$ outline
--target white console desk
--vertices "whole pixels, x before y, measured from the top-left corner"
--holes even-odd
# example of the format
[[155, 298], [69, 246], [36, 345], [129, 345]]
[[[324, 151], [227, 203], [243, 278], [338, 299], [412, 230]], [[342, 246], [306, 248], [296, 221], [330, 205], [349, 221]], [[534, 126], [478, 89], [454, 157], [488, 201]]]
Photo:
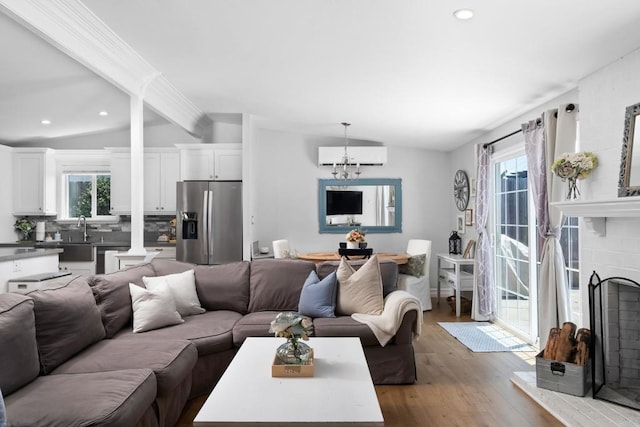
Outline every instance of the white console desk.
[[437, 301], [440, 302], [440, 293], [441, 287], [449, 287], [454, 291], [456, 302], [456, 316], [460, 318], [460, 295], [461, 291], [473, 291], [473, 285], [474, 277], [473, 273], [462, 270], [461, 266], [474, 266], [474, 258], [463, 258], [462, 255], [442, 254], [437, 254], [437, 269], [438, 273], [437, 294]]

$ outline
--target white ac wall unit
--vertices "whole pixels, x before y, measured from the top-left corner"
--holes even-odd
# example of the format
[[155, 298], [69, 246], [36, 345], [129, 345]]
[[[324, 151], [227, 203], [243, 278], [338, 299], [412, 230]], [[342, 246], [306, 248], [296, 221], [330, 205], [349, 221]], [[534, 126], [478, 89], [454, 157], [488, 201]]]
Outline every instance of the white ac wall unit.
[[[347, 152], [350, 159], [350, 163], [355, 164], [359, 164], [362, 166], [380, 166], [385, 164], [387, 159], [387, 147], [379, 146], [355, 146], [353, 147], [348, 147]], [[318, 147], [318, 164], [321, 166], [330, 166], [342, 164], [342, 160], [344, 153], [344, 146], [333, 146], [329, 147]]]

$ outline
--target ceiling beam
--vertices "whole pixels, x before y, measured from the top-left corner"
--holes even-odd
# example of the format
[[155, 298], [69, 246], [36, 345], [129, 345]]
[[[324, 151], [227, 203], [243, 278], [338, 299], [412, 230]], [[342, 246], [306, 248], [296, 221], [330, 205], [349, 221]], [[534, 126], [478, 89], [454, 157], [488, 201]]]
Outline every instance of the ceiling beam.
[[212, 120], [172, 85], [161, 72], [155, 69], [79, 0], [0, 0], [0, 11], [4, 13], [54, 46], [131, 96], [141, 97], [146, 105], [168, 120], [181, 127], [191, 134], [200, 137], [207, 128], [211, 126]]

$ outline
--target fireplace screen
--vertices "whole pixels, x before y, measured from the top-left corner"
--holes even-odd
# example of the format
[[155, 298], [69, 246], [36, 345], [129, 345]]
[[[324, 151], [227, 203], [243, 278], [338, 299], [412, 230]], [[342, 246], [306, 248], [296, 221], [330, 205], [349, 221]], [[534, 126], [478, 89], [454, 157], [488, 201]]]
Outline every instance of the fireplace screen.
[[592, 333], [591, 350], [593, 399], [600, 399], [640, 410], [640, 284], [630, 279], [619, 277], [611, 277], [603, 280], [594, 272], [591, 277], [589, 286], [590, 325]]

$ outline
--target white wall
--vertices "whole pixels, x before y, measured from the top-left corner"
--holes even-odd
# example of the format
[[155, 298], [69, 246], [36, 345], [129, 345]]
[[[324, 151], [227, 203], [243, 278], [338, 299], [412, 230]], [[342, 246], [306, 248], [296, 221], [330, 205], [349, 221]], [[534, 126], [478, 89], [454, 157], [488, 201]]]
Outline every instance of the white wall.
[[[556, 108], [561, 104], [574, 103], [578, 103], [578, 90], [576, 89], [545, 102], [535, 109], [510, 120], [489, 132], [483, 136], [474, 140], [451, 153], [451, 168], [449, 172], [451, 182], [456, 171], [461, 169], [467, 172], [470, 181], [476, 178], [477, 163], [475, 157], [476, 145], [490, 142], [509, 134], [521, 128], [521, 124], [540, 117], [543, 112], [549, 109]], [[474, 225], [466, 228], [466, 232], [462, 237], [464, 249], [469, 239], [477, 240], [477, 234], [475, 230], [475, 216], [476, 212], [475, 201], [475, 197], [471, 197], [468, 208], [473, 209], [474, 221]], [[523, 142], [523, 133], [519, 133], [495, 144], [493, 149], [497, 152], [518, 142]], [[453, 213], [450, 219], [450, 228], [455, 230], [456, 216], [462, 213], [456, 209], [456, 206], [452, 195], [449, 201], [450, 208]], [[580, 107], [582, 111], [582, 105]]]
[[[298, 134], [256, 129], [252, 149], [254, 204], [252, 214], [254, 218], [253, 239], [260, 240], [262, 247], [277, 239], [289, 239], [291, 248], [299, 252], [335, 251], [344, 239], [342, 234], [320, 234], [318, 220], [318, 180], [331, 178], [331, 167], [317, 167], [317, 147], [321, 145], [335, 145], [335, 139], [324, 140]], [[403, 212], [402, 233], [380, 234], [367, 234], [366, 239], [369, 246], [380, 252], [404, 252], [409, 238], [421, 238], [433, 240], [433, 253], [448, 251], [446, 245], [450, 229], [450, 207], [451, 185], [449, 178], [449, 154], [445, 153], [412, 148], [388, 147], [388, 162], [385, 166], [363, 167], [362, 178], [402, 178]], [[435, 259], [434, 255], [430, 274], [433, 289], [435, 287]]]
[[[582, 150], [595, 152], [599, 159], [599, 166], [583, 184], [581, 190], [585, 199], [609, 199], [616, 198], [624, 125], [625, 110], [627, 106], [640, 102], [640, 50], [637, 50], [579, 81]], [[603, 278], [617, 275], [640, 281], [640, 218], [628, 218], [620, 219], [608, 218], [606, 225], [606, 236], [599, 237], [581, 227], [581, 283], [588, 284], [588, 279], [594, 269]], [[636, 150], [640, 143], [636, 140]]]
[[1, 200], [3, 201], [0, 205], [0, 242], [12, 242], [17, 240], [18, 236], [15, 232], [13, 226], [15, 219], [12, 214], [13, 196], [13, 175], [12, 148], [0, 145], [0, 182], [3, 183], [1, 191]]
[[[580, 183], [581, 200], [613, 199], [617, 197], [617, 189], [624, 123], [625, 107], [640, 102], [640, 51], [635, 51], [606, 66], [579, 81], [577, 89], [541, 105], [534, 110], [524, 114], [451, 153], [451, 177], [457, 168], [468, 170], [474, 161], [474, 144], [488, 142], [520, 128], [520, 124], [537, 117], [545, 110], [565, 103], [576, 102], [580, 103], [580, 131], [581, 151], [593, 151], [599, 157], [599, 166], [588, 178]], [[588, 284], [591, 273], [595, 270], [602, 278], [617, 275], [640, 281], [640, 218], [608, 218], [606, 225], [606, 235], [602, 237], [597, 236], [586, 229], [581, 221], [580, 237], [581, 281], [583, 308], [582, 324], [588, 325]], [[523, 136], [519, 134], [501, 143], [507, 145]], [[466, 238], [470, 238], [471, 234], [467, 233]], [[450, 227], [454, 224], [452, 217]]]
[[[475, 144], [467, 144], [451, 153], [451, 166], [448, 171], [447, 182], [451, 191], [447, 203], [451, 213], [448, 224], [449, 230], [456, 230], [457, 218], [458, 215], [464, 215], [464, 212], [458, 210], [453, 194], [453, 180], [457, 170], [462, 170], [466, 172], [471, 186], [476, 177]], [[462, 239], [462, 249], [464, 250], [470, 239], [477, 240], [477, 234], [475, 230], [475, 215], [476, 211], [475, 204], [475, 197], [470, 196], [467, 208], [473, 210], [473, 225], [466, 227], [465, 233], [460, 235]]]

